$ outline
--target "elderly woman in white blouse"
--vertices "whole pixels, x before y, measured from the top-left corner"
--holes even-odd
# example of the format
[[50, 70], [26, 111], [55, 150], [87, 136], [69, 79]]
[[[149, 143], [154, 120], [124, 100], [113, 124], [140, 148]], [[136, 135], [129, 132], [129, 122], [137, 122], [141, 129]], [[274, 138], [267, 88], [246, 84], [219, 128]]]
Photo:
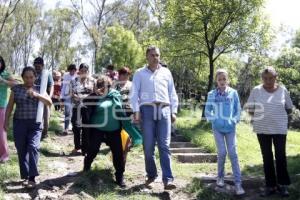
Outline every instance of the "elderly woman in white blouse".
[[[246, 107], [252, 116], [253, 126], [254, 132], [257, 133], [257, 137], [259, 142], [263, 159], [263, 164], [265, 176], [265, 182], [266, 186], [264, 190], [261, 194], [263, 197], [272, 195], [279, 191], [282, 197], [290, 196], [286, 187], [291, 183], [287, 169], [286, 150], [286, 140], [288, 125], [288, 114], [290, 114], [292, 109], [292, 101], [286, 88], [277, 83], [277, 73], [273, 67], [266, 67], [261, 74], [262, 81], [263, 83], [253, 88], [249, 97]], [[272, 142], [275, 150], [276, 171], [274, 165], [274, 161], [272, 149]]]

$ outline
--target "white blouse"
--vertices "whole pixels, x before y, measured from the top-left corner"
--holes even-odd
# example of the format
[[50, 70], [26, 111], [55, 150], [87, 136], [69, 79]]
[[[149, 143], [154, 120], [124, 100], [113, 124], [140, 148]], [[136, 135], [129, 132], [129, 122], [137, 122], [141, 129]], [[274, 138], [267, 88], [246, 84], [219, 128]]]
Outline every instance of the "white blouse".
[[257, 85], [251, 92], [247, 102], [247, 108], [254, 109], [254, 114], [252, 119], [254, 132], [261, 134], [287, 134], [288, 117], [287, 114], [286, 109], [292, 109], [293, 105], [289, 94], [286, 88], [282, 86], [278, 86], [277, 90], [271, 93], [265, 90], [262, 85]]

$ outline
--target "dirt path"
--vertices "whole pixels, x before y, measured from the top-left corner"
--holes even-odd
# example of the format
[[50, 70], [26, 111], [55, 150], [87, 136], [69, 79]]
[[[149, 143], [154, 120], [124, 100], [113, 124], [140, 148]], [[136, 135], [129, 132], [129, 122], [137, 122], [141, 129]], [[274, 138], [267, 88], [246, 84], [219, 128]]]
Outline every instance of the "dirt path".
[[[73, 147], [73, 135], [62, 136], [54, 134], [43, 142], [41, 148], [41, 155], [39, 163], [40, 176], [37, 179], [39, 183], [34, 189], [28, 189], [23, 186], [21, 182], [17, 179], [8, 180], [4, 183], [5, 187], [5, 194], [4, 199], [9, 200], [24, 200], [28, 199], [43, 200], [52, 200], [60, 199], [64, 200], [95, 199], [108, 199], [112, 200], [117, 199], [156, 199], [167, 200], [172, 199], [177, 200], [185, 200], [196, 199], [196, 194], [190, 194], [186, 189], [193, 179], [200, 179], [204, 188], [211, 188], [214, 193], [221, 193], [229, 195], [234, 199], [234, 189], [230, 180], [227, 183], [225, 189], [221, 189], [215, 186], [215, 178], [214, 174], [202, 174], [196, 171], [189, 177], [184, 178], [176, 175], [175, 179], [176, 189], [171, 191], [165, 191], [159, 177], [152, 187], [147, 189], [144, 185], [145, 177], [145, 172], [143, 152], [141, 148], [137, 148], [129, 152], [126, 165], [125, 178], [127, 188], [121, 189], [114, 184], [114, 172], [108, 147], [102, 146], [99, 154], [93, 164], [91, 172], [85, 173], [82, 172], [83, 164], [83, 157], [80, 155], [75, 156], [70, 154]], [[258, 184], [263, 181], [255, 179], [247, 181], [246, 188], [247, 195], [242, 198], [250, 200], [258, 199]], [[160, 174], [160, 170], [159, 162], [156, 163]], [[12, 145], [12, 154], [16, 153]], [[177, 165], [184, 166], [184, 164], [175, 164]]]
[[[69, 154], [72, 148], [73, 135], [61, 136], [54, 135], [46, 139], [46, 148], [42, 144], [41, 153], [42, 155], [39, 162], [40, 175], [37, 179], [40, 183], [33, 189], [26, 189], [19, 180], [9, 180], [5, 182], [6, 189], [4, 199], [10, 200], [25, 199], [71, 199], [95, 199], [91, 196], [97, 197], [97, 195], [90, 194], [89, 191], [83, 190], [89, 183], [93, 193], [98, 190], [94, 188], [104, 188], [104, 191], [109, 191], [118, 195], [118, 199], [132, 199], [131, 194], [138, 195], [149, 196], [149, 199], [192, 199], [193, 197], [186, 193], [184, 189], [189, 182], [185, 180], [176, 179], [177, 189], [172, 191], [164, 191], [162, 183], [159, 181], [154, 183], [152, 188], [146, 188], [144, 185], [144, 162], [141, 150], [130, 152], [126, 166], [125, 178], [127, 187], [124, 189], [117, 188], [113, 182], [113, 169], [107, 147], [103, 147], [99, 157], [94, 161], [97, 169], [92, 174], [93, 178], [86, 178], [90, 176], [82, 174], [83, 162], [83, 158], [81, 155], [73, 156]], [[104, 165], [105, 167], [98, 170], [98, 165]], [[56, 148], [51, 149], [52, 146]], [[99, 191], [100, 195], [102, 190]], [[95, 174], [100, 176], [95, 176]]]

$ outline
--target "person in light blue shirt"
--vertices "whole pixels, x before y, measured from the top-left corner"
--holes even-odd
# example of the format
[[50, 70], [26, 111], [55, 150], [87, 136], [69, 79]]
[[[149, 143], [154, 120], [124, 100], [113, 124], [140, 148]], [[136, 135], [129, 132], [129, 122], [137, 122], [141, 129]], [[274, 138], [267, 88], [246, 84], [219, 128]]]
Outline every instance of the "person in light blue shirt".
[[176, 116], [178, 104], [178, 97], [174, 85], [172, 75], [169, 69], [164, 67], [159, 63], [160, 59], [160, 52], [158, 48], [154, 46], [149, 46], [146, 51], [146, 56], [148, 64], [136, 71], [133, 77], [133, 82], [130, 96], [130, 100], [134, 115], [133, 117], [135, 123], [139, 123], [141, 121], [143, 136], [143, 140], [145, 163], [147, 178], [145, 185], [148, 186], [153, 182], [154, 182], [157, 176], [157, 170], [155, 162], [155, 154], [154, 156], [155, 144], [157, 143], [160, 156], [160, 162], [162, 170], [162, 177], [165, 189], [172, 189], [176, 188], [173, 182], [174, 179], [171, 168], [171, 156], [169, 148], [171, 136], [171, 122], [176, 121]]
[[229, 81], [227, 71], [223, 69], [217, 69], [216, 76], [217, 88], [213, 90], [208, 93], [208, 97], [205, 108], [205, 116], [207, 120], [211, 122], [218, 153], [218, 175], [216, 184], [220, 187], [224, 187], [224, 166], [226, 158], [227, 150], [229, 155], [232, 167], [234, 177], [235, 185], [235, 190], [237, 195], [241, 195], [245, 193], [242, 187], [241, 175], [236, 147], [236, 124], [239, 122], [241, 109], [240, 103], [237, 91], [232, 88], [228, 86]]

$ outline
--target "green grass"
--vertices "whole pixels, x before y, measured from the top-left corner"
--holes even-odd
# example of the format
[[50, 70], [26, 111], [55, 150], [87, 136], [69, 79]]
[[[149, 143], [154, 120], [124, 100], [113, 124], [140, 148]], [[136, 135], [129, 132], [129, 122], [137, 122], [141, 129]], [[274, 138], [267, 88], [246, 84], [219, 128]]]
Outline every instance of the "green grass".
[[60, 116], [63, 116], [63, 114], [59, 112], [54, 111], [54, 109], [52, 109], [51, 112], [51, 117], [49, 122], [49, 126], [48, 130], [50, 134], [55, 133], [59, 133], [63, 131], [63, 128], [61, 124], [62, 122], [60, 120]]
[[[114, 178], [114, 172], [110, 155], [112, 154], [102, 154], [95, 159], [92, 170], [87, 173], [83, 173], [75, 182], [71, 189], [79, 193], [83, 191], [97, 199], [138, 199], [136, 200], [169, 199], [162, 193], [140, 193], [138, 185], [124, 190], [119, 189], [113, 182]], [[213, 189], [207, 187], [195, 175], [205, 173], [216, 174], [217, 166], [215, 163], [191, 164], [180, 164], [175, 159], [172, 163], [173, 172], [177, 180], [182, 179], [189, 183], [184, 192], [195, 195], [196, 199], [221, 200], [230, 200], [233, 198], [225, 194], [216, 193]], [[248, 123], [240, 123], [237, 127], [238, 153], [241, 167], [243, 175], [248, 175], [263, 176], [262, 161], [260, 150], [256, 136]], [[199, 121], [202, 113], [198, 110], [194, 111], [183, 110], [178, 114], [177, 125], [178, 131], [188, 138], [195, 144], [205, 149], [209, 152], [216, 152], [215, 144], [209, 123]], [[300, 177], [295, 175], [300, 173], [300, 131], [289, 131], [287, 145], [288, 167], [293, 183], [290, 187], [291, 197], [287, 199], [297, 200], [300, 199]], [[41, 154], [39, 168], [45, 171], [50, 170], [45, 158], [50, 156], [54, 158], [60, 156], [62, 152], [68, 153], [73, 148], [67, 145], [62, 146], [48, 138], [41, 146]], [[19, 179], [19, 168], [16, 153], [11, 151], [10, 161], [4, 165], [0, 165], [0, 200], [5, 193], [4, 187], [5, 185], [4, 180], [14, 180]], [[143, 148], [140, 146], [131, 150], [127, 158], [127, 166], [131, 164], [131, 169], [136, 162], [143, 163]], [[59, 113], [53, 111], [50, 123], [50, 134], [61, 129]], [[126, 181], [137, 182], [137, 177], [139, 177], [142, 185], [142, 173], [132, 170], [126, 170], [125, 175]], [[11, 130], [9, 132], [9, 143], [10, 147], [14, 146]], [[227, 172], [231, 173], [231, 167], [228, 159], [225, 167]], [[156, 162], [159, 168], [159, 161], [157, 151], [156, 154]], [[137, 167], [144, 167], [143, 164]]]
[[[98, 155], [94, 161], [92, 167], [91, 171], [85, 172], [79, 177], [73, 185], [72, 189], [77, 192], [83, 191], [94, 197], [94, 198], [103, 200], [110, 199], [124, 199], [141, 200], [139, 199], [149, 200], [158, 199], [155, 195], [151, 194], [147, 194], [140, 193], [140, 187], [139, 185], [129, 188], [124, 189], [120, 189], [114, 182], [114, 169], [112, 164], [111, 157], [110, 153], [107, 155]], [[143, 162], [139, 156], [143, 154], [141, 147], [134, 147], [130, 152], [130, 156], [127, 157], [127, 163], [131, 164], [135, 162]], [[140, 175], [133, 171], [127, 170], [125, 173], [125, 178], [127, 182], [135, 181], [135, 179]]]
[[[14, 145], [14, 141], [12, 131], [13, 122], [12, 121], [12, 116], [9, 128], [7, 135], [8, 139], [9, 150], [10, 156], [10, 160], [5, 164], [0, 165], [0, 199], [4, 196], [3, 193], [5, 193], [4, 188], [5, 188], [4, 181], [10, 180], [19, 179], [19, 170], [18, 159], [16, 153], [13, 149]], [[61, 130], [61, 126], [59, 124], [59, 120], [58, 116], [61, 114], [52, 111], [50, 123], [49, 128], [49, 132], [52, 133], [56, 130]], [[58, 149], [62, 147], [56, 147], [53, 143], [51, 144], [46, 143], [41, 145], [41, 157], [43, 157], [43, 153], [50, 153], [57, 150]]]
[[[246, 122], [241, 122], [237, 127], [237, 143], [240, 165], [243, 175], [259, 176], [263, 176], [262, 158], [259, 145], [257, 139], [256, 134], [252, 132], [252, 127]], [[216, 152], [216, 148], [211, 129], [211, 125], [205, 121], [201, 121], [201, 113], [199, 110], [195, 111], [189, 111], [183, 110], [183, 111], [177, 121], [177, 130], [181, 133], [193, 143], [198, 146], [203, 147], [210, 152]], [[300, 199], [300, 190], [295, 188], [300, 188], [300, 177], [295, 175], [300, 173], [300, 132], [296, 130], [290, 130], [287, 139], [287, 150], [288, 170], [293, 183], [290, 187], [291, 195], [290, 199]], [[207, 199], [207, 194], [211, 195], [211, 199], [226, 199], [230, 197], [219, 196], [209, 189], [204, 190], [202, 183], [194, 179], [189, 187], [194, 188], [193, 191], [198, 193], [198, 199]], [[213, 172], [212, 173], [216, 174], [216, 164], [199, 164], [199, 166], [188, 166], [188, 170], [183, 173], [189, 173], [188, 171], [207, 173]], [[231, 173], [231, 166], [229, 160], [227, 159], [225, 167], [226, 172]], [[182, 169], [178, 169], [180, 172]]]

